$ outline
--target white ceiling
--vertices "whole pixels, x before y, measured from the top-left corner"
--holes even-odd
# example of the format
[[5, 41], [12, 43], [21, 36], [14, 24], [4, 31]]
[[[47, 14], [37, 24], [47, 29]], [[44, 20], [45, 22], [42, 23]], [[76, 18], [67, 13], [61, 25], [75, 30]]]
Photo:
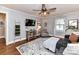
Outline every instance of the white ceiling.
[[[47, 9], [48, 9], [56, 7], [57, 8], [55, 12], [51, 12], [51, 15], [63, 14], [71, 12], [78, 11], [79, 9], [79, 4], [46, 4]], [[39, 12], [37, 11], [33, 11], [33, 9], [39, 10], [40, 8], [41, 10], [41, 4], [3, 4], [1, 5], [12, 9], [13, 9], [17, 10], [28, 13], [34, 15], [38, 15]]]

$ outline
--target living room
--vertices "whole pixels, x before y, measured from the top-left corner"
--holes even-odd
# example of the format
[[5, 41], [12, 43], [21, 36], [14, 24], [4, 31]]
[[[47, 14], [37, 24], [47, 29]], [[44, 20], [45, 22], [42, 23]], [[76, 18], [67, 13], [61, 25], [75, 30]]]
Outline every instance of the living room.
[[[39, 54], [40, 50], [39, 52], [37, 48], [38, 47], [38, 43], [42, 43], [40, 44], [44, 43], [41, 41], [44, 40], [44, 41], [51, 38], [52, 37], [64, 38], [65, 35], [71, 35], [71, 33], [75, 32], [77, 36], [79, 31], [78, 28], [79, 30], [79, 22], [78, 18], [79, 14], [79, 4], [70, 4], [72, 5], [68, 4], [3, 4], [1, 5], [0, 6], [0, 13], [2, 13], [6, 15], [5, 24], [5, 32], [4, 30], [5, 34], [4, 36], [5, 40], [5, 47], [9, 47], [10, 46], [14, 48], [18, 50], [16, 53], [13, 53], [14, 54], [20, 54], [24, 55], [23, 54], [27, 55], [29, 54], [38, 55], [42, 54], [41, 55], [49, 54], [47, 55], [51, 54], [50, 52], [48, 53], [45, 49], [44, 51], [46, 52], [40, 53]], [[28, 50], [23, 53], [22, 53], [23, 51], [20, 51], [18, 47], [17, 49], [17, 47], [25, 43], [33, 44], [33, 41], [36, 42], [37, 45], [36, 49], [38, 53], [35, 53], [34, 51], [29, 52], [30, 51]], [[46, 15], [40, 15], [40, 12], [42, 12], [42, 9], [40, 8], [46, 8], [46, 12], [47, 11], [51, 12]], [[2, 46], [0, 49], [2, 50], [3, 49], [0, 54], [12, 54], [12, 53], [13, 50], [8, 53], [5, 51], [7, 51], [4, 47], [4, 50]], [[36, 45], [34, 47], [30, 47], [35, 49], [35, 47]], [[18, 42], [22, 42], [23, 43], [18, 43]], [[48, 10], [49, 8], [50, 10], [50, 11]], [[26, 53], [27, 51], [28, 51], [28, 53]], [[34, 11], [37, 10], [39, 11]], [[35, 40], [37, 41], [34, 41]], [[14, 44], [14, 47], [13, 46]]]

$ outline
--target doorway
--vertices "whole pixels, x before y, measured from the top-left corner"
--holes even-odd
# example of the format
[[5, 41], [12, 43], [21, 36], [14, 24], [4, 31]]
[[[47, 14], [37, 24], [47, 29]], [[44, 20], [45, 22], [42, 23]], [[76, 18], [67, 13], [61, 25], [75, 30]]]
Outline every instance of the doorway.
[[5, 44], [6, 46], [6, 40], [5, 37], [6, 39], [5, 34], [5, 28], [6, 30], [5, 26], [6, 14], [4, 13], [0, 13], [0, 44]]

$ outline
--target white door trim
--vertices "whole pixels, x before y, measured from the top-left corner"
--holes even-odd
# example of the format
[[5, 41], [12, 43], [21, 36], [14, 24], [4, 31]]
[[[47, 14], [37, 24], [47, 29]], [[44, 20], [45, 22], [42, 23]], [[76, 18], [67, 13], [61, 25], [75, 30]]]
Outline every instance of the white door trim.
[[6, 45], [7, 45], [8, 39], [8, 12], [2, 11], [0, 11], [0, 13], [2, 13], [6, 14], [5, 25], [5, 36], [4, 37], [6, 41]]

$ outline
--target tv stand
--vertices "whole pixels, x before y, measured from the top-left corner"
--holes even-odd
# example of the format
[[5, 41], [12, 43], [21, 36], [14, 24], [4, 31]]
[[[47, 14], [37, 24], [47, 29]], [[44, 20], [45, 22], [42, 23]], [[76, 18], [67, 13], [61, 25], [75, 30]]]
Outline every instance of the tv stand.
[[29, 41], [38, 37], [40, 37], [40, 33], [38, 34], [37, 35], [36, 30], [28, 30], [30, 31], [26, 31], [26, 37], [27, 41]]

